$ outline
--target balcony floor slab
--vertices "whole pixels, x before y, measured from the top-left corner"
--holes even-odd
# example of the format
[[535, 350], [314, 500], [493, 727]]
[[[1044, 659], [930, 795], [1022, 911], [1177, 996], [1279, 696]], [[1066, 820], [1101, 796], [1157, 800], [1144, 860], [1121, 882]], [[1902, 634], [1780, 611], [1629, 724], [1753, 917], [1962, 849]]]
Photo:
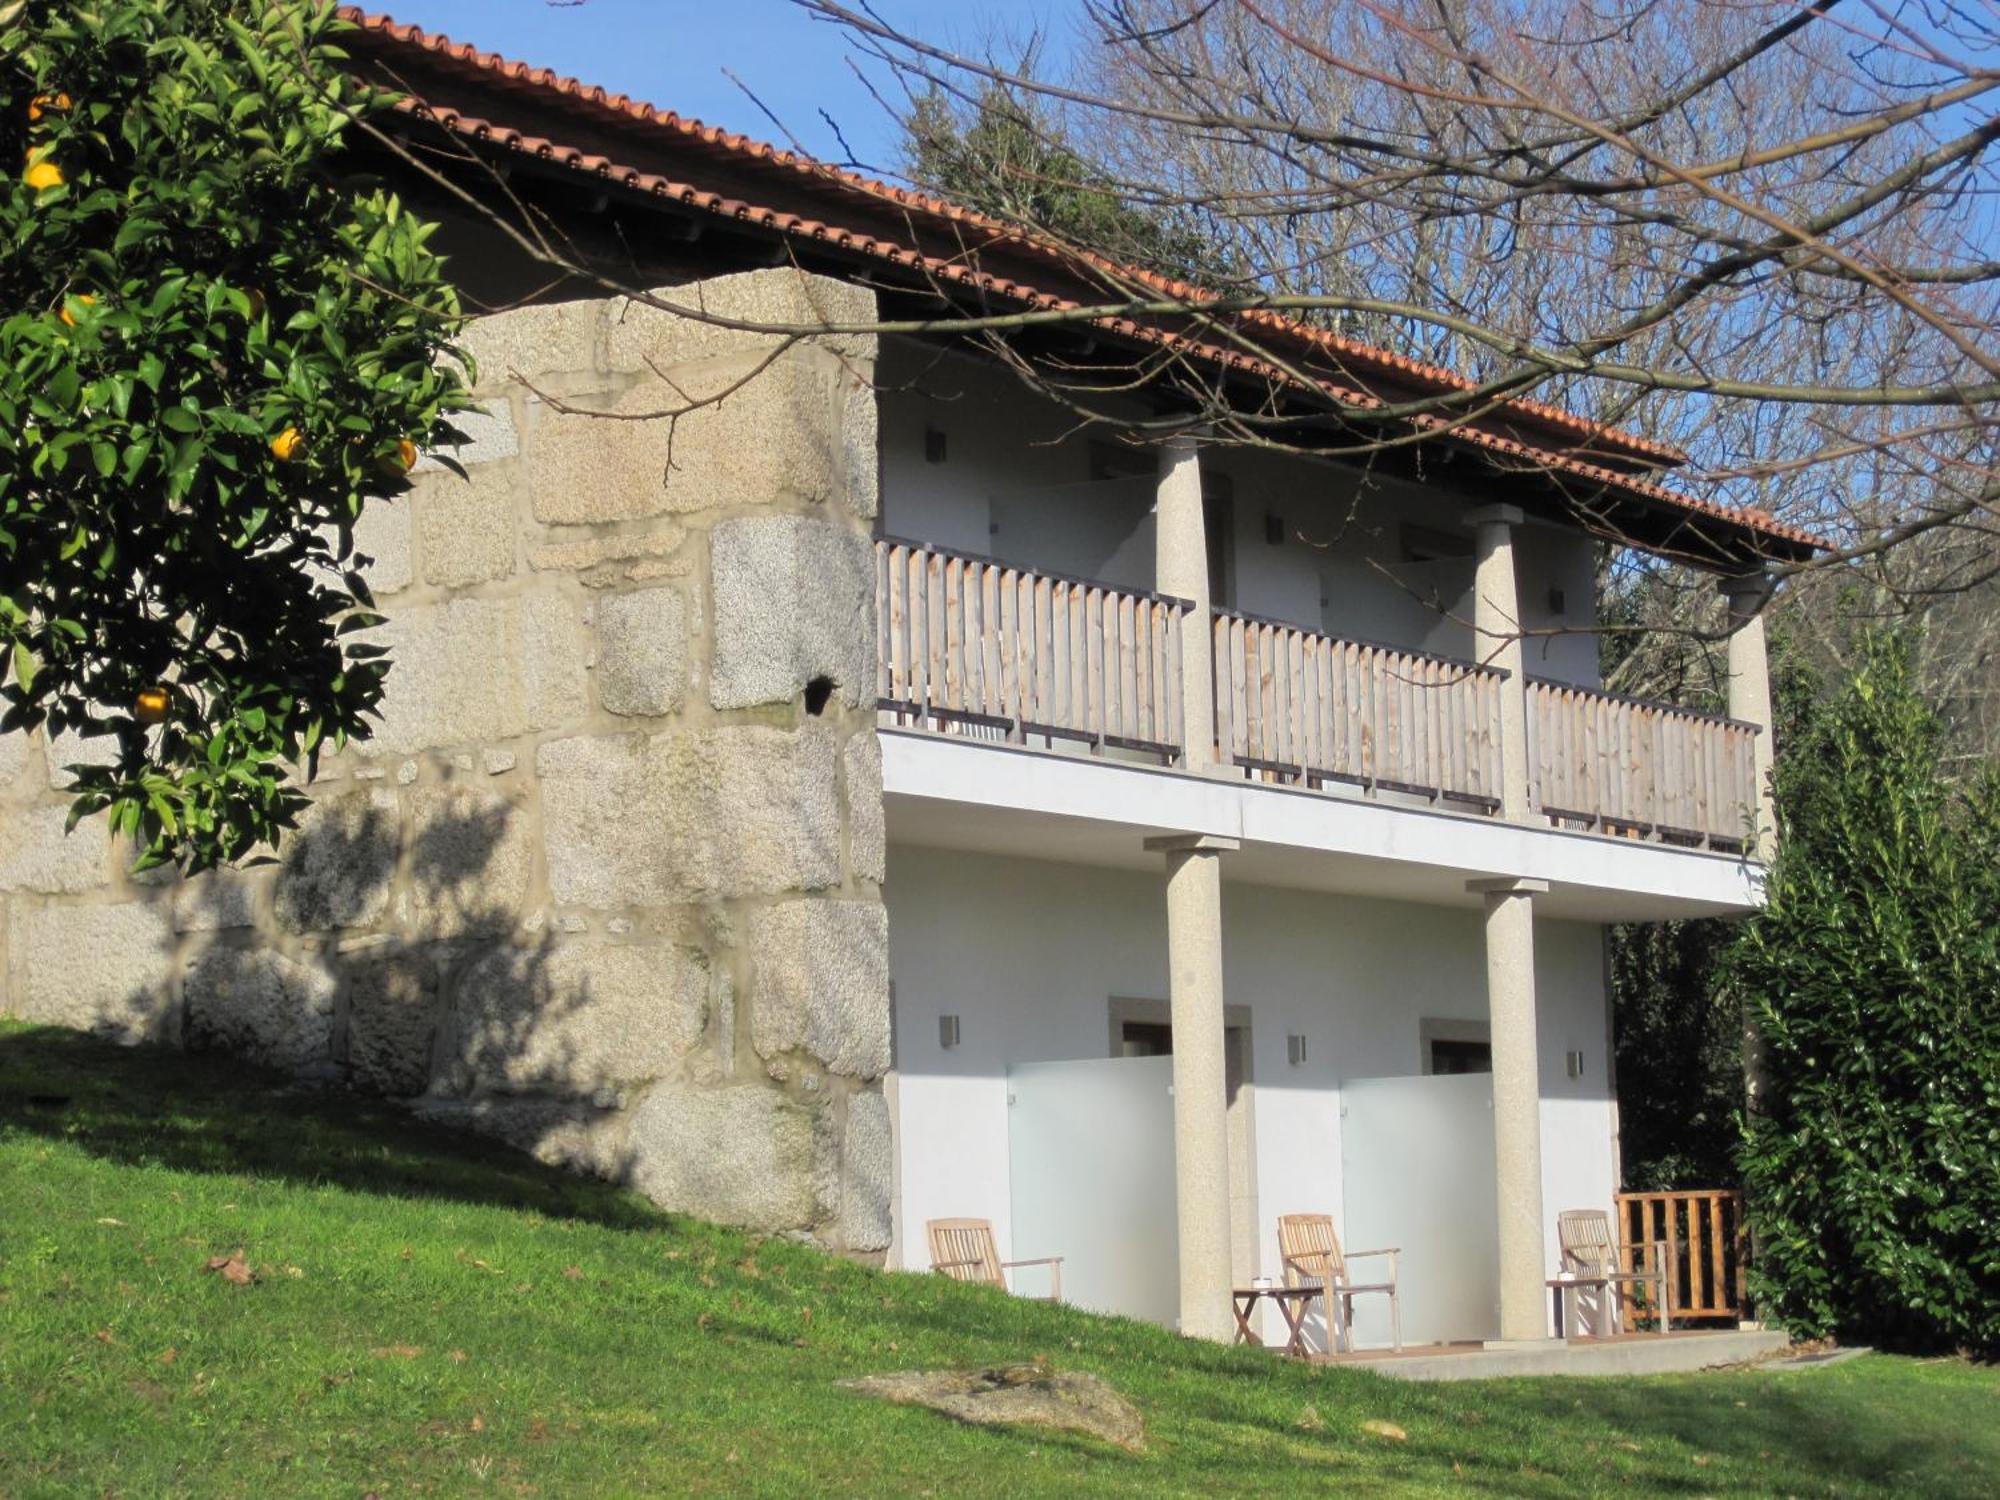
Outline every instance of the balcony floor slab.
[[1241, 840], [1242, 849], [1227, 860], [1230, 881], [1462, 906], [1477, 904], [1466, 882], [1499, 877], [1546, 880], [1551, 888], [1537, 908], [1550, 917], [1596, 921], [1649, 920], [1746, 912], [1761, 904], [1762, 868], [1739, 857], [1540, 827], [1337, 792], [1312, 791], [923, 732], [884, 729], [882, 737], [888, 834], [894, 842], [1134, 869], [1155, 869], [1159, 858], [1144, 849], [1145, 838], [1204, 833]]

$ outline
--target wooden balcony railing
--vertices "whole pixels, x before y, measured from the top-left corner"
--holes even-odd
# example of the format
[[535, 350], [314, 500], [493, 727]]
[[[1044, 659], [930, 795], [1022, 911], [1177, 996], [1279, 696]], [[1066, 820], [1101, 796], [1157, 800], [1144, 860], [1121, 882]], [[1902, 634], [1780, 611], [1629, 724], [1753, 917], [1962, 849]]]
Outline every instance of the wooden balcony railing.
[[[878, 698], [899, 721], [949, 733], [1022, 742], [1059, 740], [1143, 752], [1169, 763], [1182, 759], [1181, 633], [1189, 602], [894, 539], [877, 542]], [[1335, 783], [1420, 796], [1494, 813], [1500, 808], [1500, 704], [1506, 672], [1415, 650], [1347, 640], [1220, 610], [1213, 619], [1217, 756], [1249, 774], [1314, 787]], [[1532, 678], [1526, 685], [1531, 808], [1555, 826], [1741, 851], [1755, 804], [1754, 726]]]
[[1532, 678], [1527, 685], [1530, 804], [1553, 823], [1619, 835], [1740, 851], [1745, 845], [1756, 803], [1754, 753], [1756, 727], [1661, 704], [1626, 698]]
[[878, 695], [884, 709], [929, 727], [1005, 739], [1064, 739], [1178, 758], [1181, 747], [1181, 623], [1187, 601], [1039, 572], [889, 538], [877, 543], [878, 621]]
[[1348, 641], [1234, 613], [1218, 612], [1214, 621], [1217, 735], [1222, 756], [1247, 770], [1317, 785], [1330, 781], [1445, 798], [1493, 811], [1499, 807], [1499, 691], [1505, 672], [1406, 649]]
[[1633, 1250], [1635, 1269], [1649, 1269], [1647, 1247], [1665, 1240], [1674, 1263], [1670, 1279], [1673, 1319], [1737, 1321], [1749, 1316], [1745, 1276], [1749, 1255], [1749, 1239], [1740, 1190], [1698, 1190], [1694, 1191], [1621, 1193], [1616, 1197], [1622, 1243]]

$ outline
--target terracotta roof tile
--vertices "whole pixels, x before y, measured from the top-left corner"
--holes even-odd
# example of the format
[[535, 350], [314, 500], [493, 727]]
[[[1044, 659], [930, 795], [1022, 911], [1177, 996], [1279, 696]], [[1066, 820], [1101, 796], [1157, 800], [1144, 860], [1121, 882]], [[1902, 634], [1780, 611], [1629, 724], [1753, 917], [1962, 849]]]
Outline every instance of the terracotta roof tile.
[[[1060, 265], [1074, 275], [1082, 265], [1114, 282], [1146, 286], [1166, 299], [1197, 301], [1213, 295], [1182, 282], [1044, 241], [956, 204], [837, 169], [814, 159], [437, 35], [344, 5], [340, 12], [374, 38], [465, 69], [496, 88], [535, 94], [535, 103], [600, 113], [625, 126], [636, 122], [687, 148], [805, 179], [811, 185], [892, 205], [905, 213], [979, 232], [979, 251], [999, 246]], [[537, 134], [408, 97], [397, 106], [458, 134], [718, 216], [753, 223], [776, 233], [819, 241], [1042, 310], [1069, 310], [1086, 305], [1038, 286], [983, 271], [968, 258], [931, 255], [910, 242], [887, 239], [809, 215], [725, 195]], [[1413, 421], [1448, 438], [1796, 544], [1819, 547], [1819, 539], [1756, 508], [1732, 509], [1666, 488], [1594, 457], [1663, 465], [1686, 461], [1682, 451], [1532, 400], [1515, 399], [1500, 409], [1599, 450], [1597, 456], [1547, 448], [1480, 427], [1425, 414]], [[1305, 325], [1267, 309], [1230, 315], [1306, 349], [1333, 356], [1342, 368], [1379, 372], [1440, 394], [1473, 389], [1473, 382], [1453, 372]], [[1125, 318], [1098, 318], [1111, 331], [1283, 383], [1296, 383], [1295, 371], [1248, 352]], [[1382, 396], [1312, 372], [1313, 383], [1342, 405], [1366, 411], [1389, 405]]]

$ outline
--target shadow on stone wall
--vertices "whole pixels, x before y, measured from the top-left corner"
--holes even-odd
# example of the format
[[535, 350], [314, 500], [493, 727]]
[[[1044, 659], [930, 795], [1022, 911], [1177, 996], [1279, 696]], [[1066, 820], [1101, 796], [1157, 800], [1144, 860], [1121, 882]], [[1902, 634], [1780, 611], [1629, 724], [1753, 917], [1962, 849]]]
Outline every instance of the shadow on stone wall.
[[[93, 1029], [239, 1058], [312, 1085], [404, 1100], [422, 1118], [491, 1134], [542, 1159], [623, 1181], [632, 1169], [621, 1112], [629, 1086], [658, 1074], [641, 1038], [615, 1035], [594, 975], [608, 954], [624, 953], [627, 968], [655, 963], [659, 949], [601, 946], [525, 912], [506, 870], [520, 859], [522, 804], [445, 784], [393, 792], [371, 787], [340, 793], [317, 805], [277, 859], [255, 869], [217, 872], [150, 892], [174, 912], [159, 960], [175, 982], [137, 987]], [[386, 1191], [421, 1190], [418, 1182], [392, 1180]], [[709, 1019], [700, 1009], [690, 1043]]]

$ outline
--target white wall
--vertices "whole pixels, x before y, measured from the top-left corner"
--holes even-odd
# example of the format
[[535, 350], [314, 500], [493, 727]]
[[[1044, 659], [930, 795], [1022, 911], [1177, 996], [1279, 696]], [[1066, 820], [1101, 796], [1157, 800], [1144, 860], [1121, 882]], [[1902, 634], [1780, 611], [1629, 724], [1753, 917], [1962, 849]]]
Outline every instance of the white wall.
[[[1117, 447], [1114, 433], [1082, 430], [1076, 416], [996, 364], [885, 339], [879, 366], [883, 531], [891, 535], [1134, 588], [1154, 586], [1150, 488], [1142, 482], [1089, 483], [1091, 439]], [[1225, 591], [1235, 608], [1329, 634], [1471, 656], [1471, 558], [1415, 563], [1404, 559], [1405, 526], [1465, 539], [1461, 501], [1396, 481], [1364, 479], [1351, 469], [1280, 453], [1218, 447], [1203, 454], [1204, 471], [1227, 479], [1234, 520]], [[1585, 685], [1597, 684], [1592, 542], [1579, 532], [1531, 524], [1519, 543], [1520, 591], [1527, 629], [1574, 627], [1562, 635], [1530, 637], [1526, 645], [1529, 672]], [[945, 462], [927, 463], [923, 439], [928, 428], [946, 435]], [[1548, 607], [1551, 587], [1565, 594], [1560, 617]], [[1267, 540], [1268, 517], [1280, 522], [1281, 542]]]
[[[1015, 1062], [1108, 1056], [1110, 999], [1166, 997], [1164, 880], [1129, 872], [891, 845], [887, 889], [896, 1019], [896, 1081], [900, 1208], [894, 1264], [923, 1268], [922, 1222], [935, 1216], [970, 1215], [992, 1218], [1004, 1257], [1061, 1254], [1062, 1246], [1014, 1244], [1010, 1222], [1006, 1067]], [[1467, 911], [1226, 883], [1224, 901], [1227, 1000], [1250, 1008], [1260, 1270], [1276, 1270], [1275, 1215], [1285, 1211], [1341, 1211], [1340, 1080], [1421, 1071], [1420, 1022], [1426, 1018], [1485, 1018], [1480, 917]], [[1614, 1113], [1607, 1095], [1601, 928], [1546, 921], [1537, 926], [1546, 1211], [1552, 1267], [1554, 1213], [1567, 1206], [1611, 1205]], [[938, 1016], [959, 1015], [962, 1042], [949, 1052], [939, 1046]], [[1287, 1035], [1307, 1036], [1307, 1063], [1287, 1064]], [[1583, 1077], [1565, 1077], [1564, 1053], [1585, 1053]]]

